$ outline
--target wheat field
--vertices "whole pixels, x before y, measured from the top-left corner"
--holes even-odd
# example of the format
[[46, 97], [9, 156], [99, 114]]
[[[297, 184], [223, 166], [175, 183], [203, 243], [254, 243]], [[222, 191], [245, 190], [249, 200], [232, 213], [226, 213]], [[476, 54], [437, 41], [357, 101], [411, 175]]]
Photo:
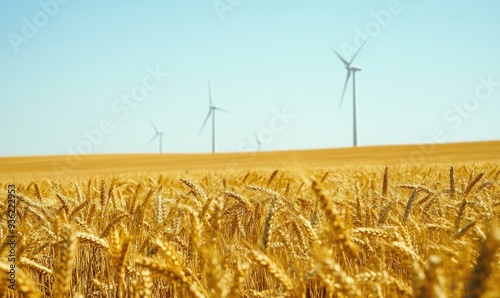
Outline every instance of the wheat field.
[[[33, 177], [16, 179], [17, 219], [16, 291], [8, 290], [6, 274], [0, 278], [0, 297], [500, 297], [500, 289], [494, 286], [500, 282], [499, 259], [500, 232], [498, 226], [500, 198], [500, 164], [494, 161], [455, 162], [451, 164], [361, 164], [326, 167], [299, 165], [268, 169], [173, 170], [162, 173], [83, 174], [56, 178]], [[0, 222], [0, 265], [2, 273], [8, 271], [7, 213], [2, 211]], [[6, 189], [11, 180], [1, 179], [1, 189]], [[6, 201], [1, 201], [0, 209], [7, 210]]]

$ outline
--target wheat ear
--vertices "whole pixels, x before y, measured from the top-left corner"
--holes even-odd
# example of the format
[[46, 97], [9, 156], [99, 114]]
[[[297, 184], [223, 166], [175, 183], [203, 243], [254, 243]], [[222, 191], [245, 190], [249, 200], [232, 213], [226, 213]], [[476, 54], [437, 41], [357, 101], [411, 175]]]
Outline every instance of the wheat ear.
[[59, 234], [61, 239], [59, 247], [59, 256], [56, 268], [55, 280], [54, 297], [65, 297], [69, 296], [71, 288], [72, 277], [73, 267], [73, 262], [75, 257], [76, 251], [76, 235], [73, 230], [71, 226], [67, 223], [62, 223], [60, 226], [60, 230]]

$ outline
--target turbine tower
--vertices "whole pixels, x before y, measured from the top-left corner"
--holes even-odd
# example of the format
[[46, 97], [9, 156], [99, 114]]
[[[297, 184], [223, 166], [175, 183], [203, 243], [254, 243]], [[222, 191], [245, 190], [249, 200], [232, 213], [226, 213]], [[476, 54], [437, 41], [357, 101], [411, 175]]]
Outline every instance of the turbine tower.
[[341, 100], [339, 106], [339, 110], [340, 110], [349, 80], [352, 72], [353, 90], [353, 146], [356, 147], [358, 143], [357, 140], [357, 126], [356, 93], [356, 82], [355, 77], [357, 72], [361, 71], [361, 67], [356, 66], [352, 65], [352, 63], [360, 51], [364, 46], [368, 40], [368, 38], [359, 48], [351, 59], [352, 60], [348, 61], [341, 56], [337, 51], [333, 51], [344, 64], [347, 70], [347, 75], [342, 94]]
[[152, 125], [155, 130], [156, 134], [153, 137], [149, 142], [150, 143], [155, 139], [158, 137], [159, 137], [159, 153], [162, 154], [162, 138], [165, 133], [161, 131], [160, 132], [152, 121], [151, 123]]
[[256, 132], [254, 132], [255, 137], [257, 145], [257, 149], [259, 153], [261, 150], [261, 146], [262, 142]]
[[210, 82], [211, 81], [207, 80], [208, 87], [209, 103], [209, 110], [204, 122], [199, 133], [200, 135], [209, 118], [212, 116], [212, 153], [215, 153], [215, 113], [216, 111], [220, 111], [228, 113], [229, 111], [219, 108], [214, 105], [212, 101], [211, 91]]

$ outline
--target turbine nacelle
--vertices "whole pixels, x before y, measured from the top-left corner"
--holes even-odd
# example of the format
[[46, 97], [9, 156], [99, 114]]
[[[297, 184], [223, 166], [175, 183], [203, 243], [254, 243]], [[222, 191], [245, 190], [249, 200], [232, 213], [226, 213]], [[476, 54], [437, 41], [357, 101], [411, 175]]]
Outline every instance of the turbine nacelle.
[[361, 71], [362, 69], [362, 68], [358, 66], [351, 65], [347, 67], [346, 68], [350, 71]]

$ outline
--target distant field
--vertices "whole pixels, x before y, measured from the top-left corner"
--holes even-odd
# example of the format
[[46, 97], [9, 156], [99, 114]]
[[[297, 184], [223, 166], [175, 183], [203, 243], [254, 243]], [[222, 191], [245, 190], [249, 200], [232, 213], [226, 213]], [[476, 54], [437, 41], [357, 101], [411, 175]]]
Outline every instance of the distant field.
[[[86, 156], [74, 164], [75, 156], [0, 158], [0, 209], [6, 211], [0, 213], [0, 297], [199, 297], [216, 298], [249, 297], [451, 297], [500, 297], [500, 226], [500, 142], [483, 142], [420, 147], [414, 146], [367, 147], [343, 149], [236, 154], [158, 155], [108, 155]], [[15, 276], [16, 291], [8, 289], [11, 275]], [[9, 214], [6, 210], [16, 203], [16, 211]], [[10, 241], [12, 234], [17, 236], [14, 246]]]
[[78, 157], [56, 156], [0, 158], [0, 176], [5, 178], [24, 177], [31, 175], [35, 177], [53, 177], [59, 174], [70, 175], [77, 175], [99, 173], [134, 173], [193, 170], [227, 170], [232, 168], [243, 169], [298, 167], [324, 167], [350, 165], [385, 164], [389, 165], [404, 164], [425, 164], [429, 163], [446, 164], [470, 162], [495, 162], [500, 161], [500, 141], [493, 142], [458, 143], [450, 144], [411, 146], [384, 146], [318, 150], [220, 154], [175, 154], [109, 155], [91, 155]]

